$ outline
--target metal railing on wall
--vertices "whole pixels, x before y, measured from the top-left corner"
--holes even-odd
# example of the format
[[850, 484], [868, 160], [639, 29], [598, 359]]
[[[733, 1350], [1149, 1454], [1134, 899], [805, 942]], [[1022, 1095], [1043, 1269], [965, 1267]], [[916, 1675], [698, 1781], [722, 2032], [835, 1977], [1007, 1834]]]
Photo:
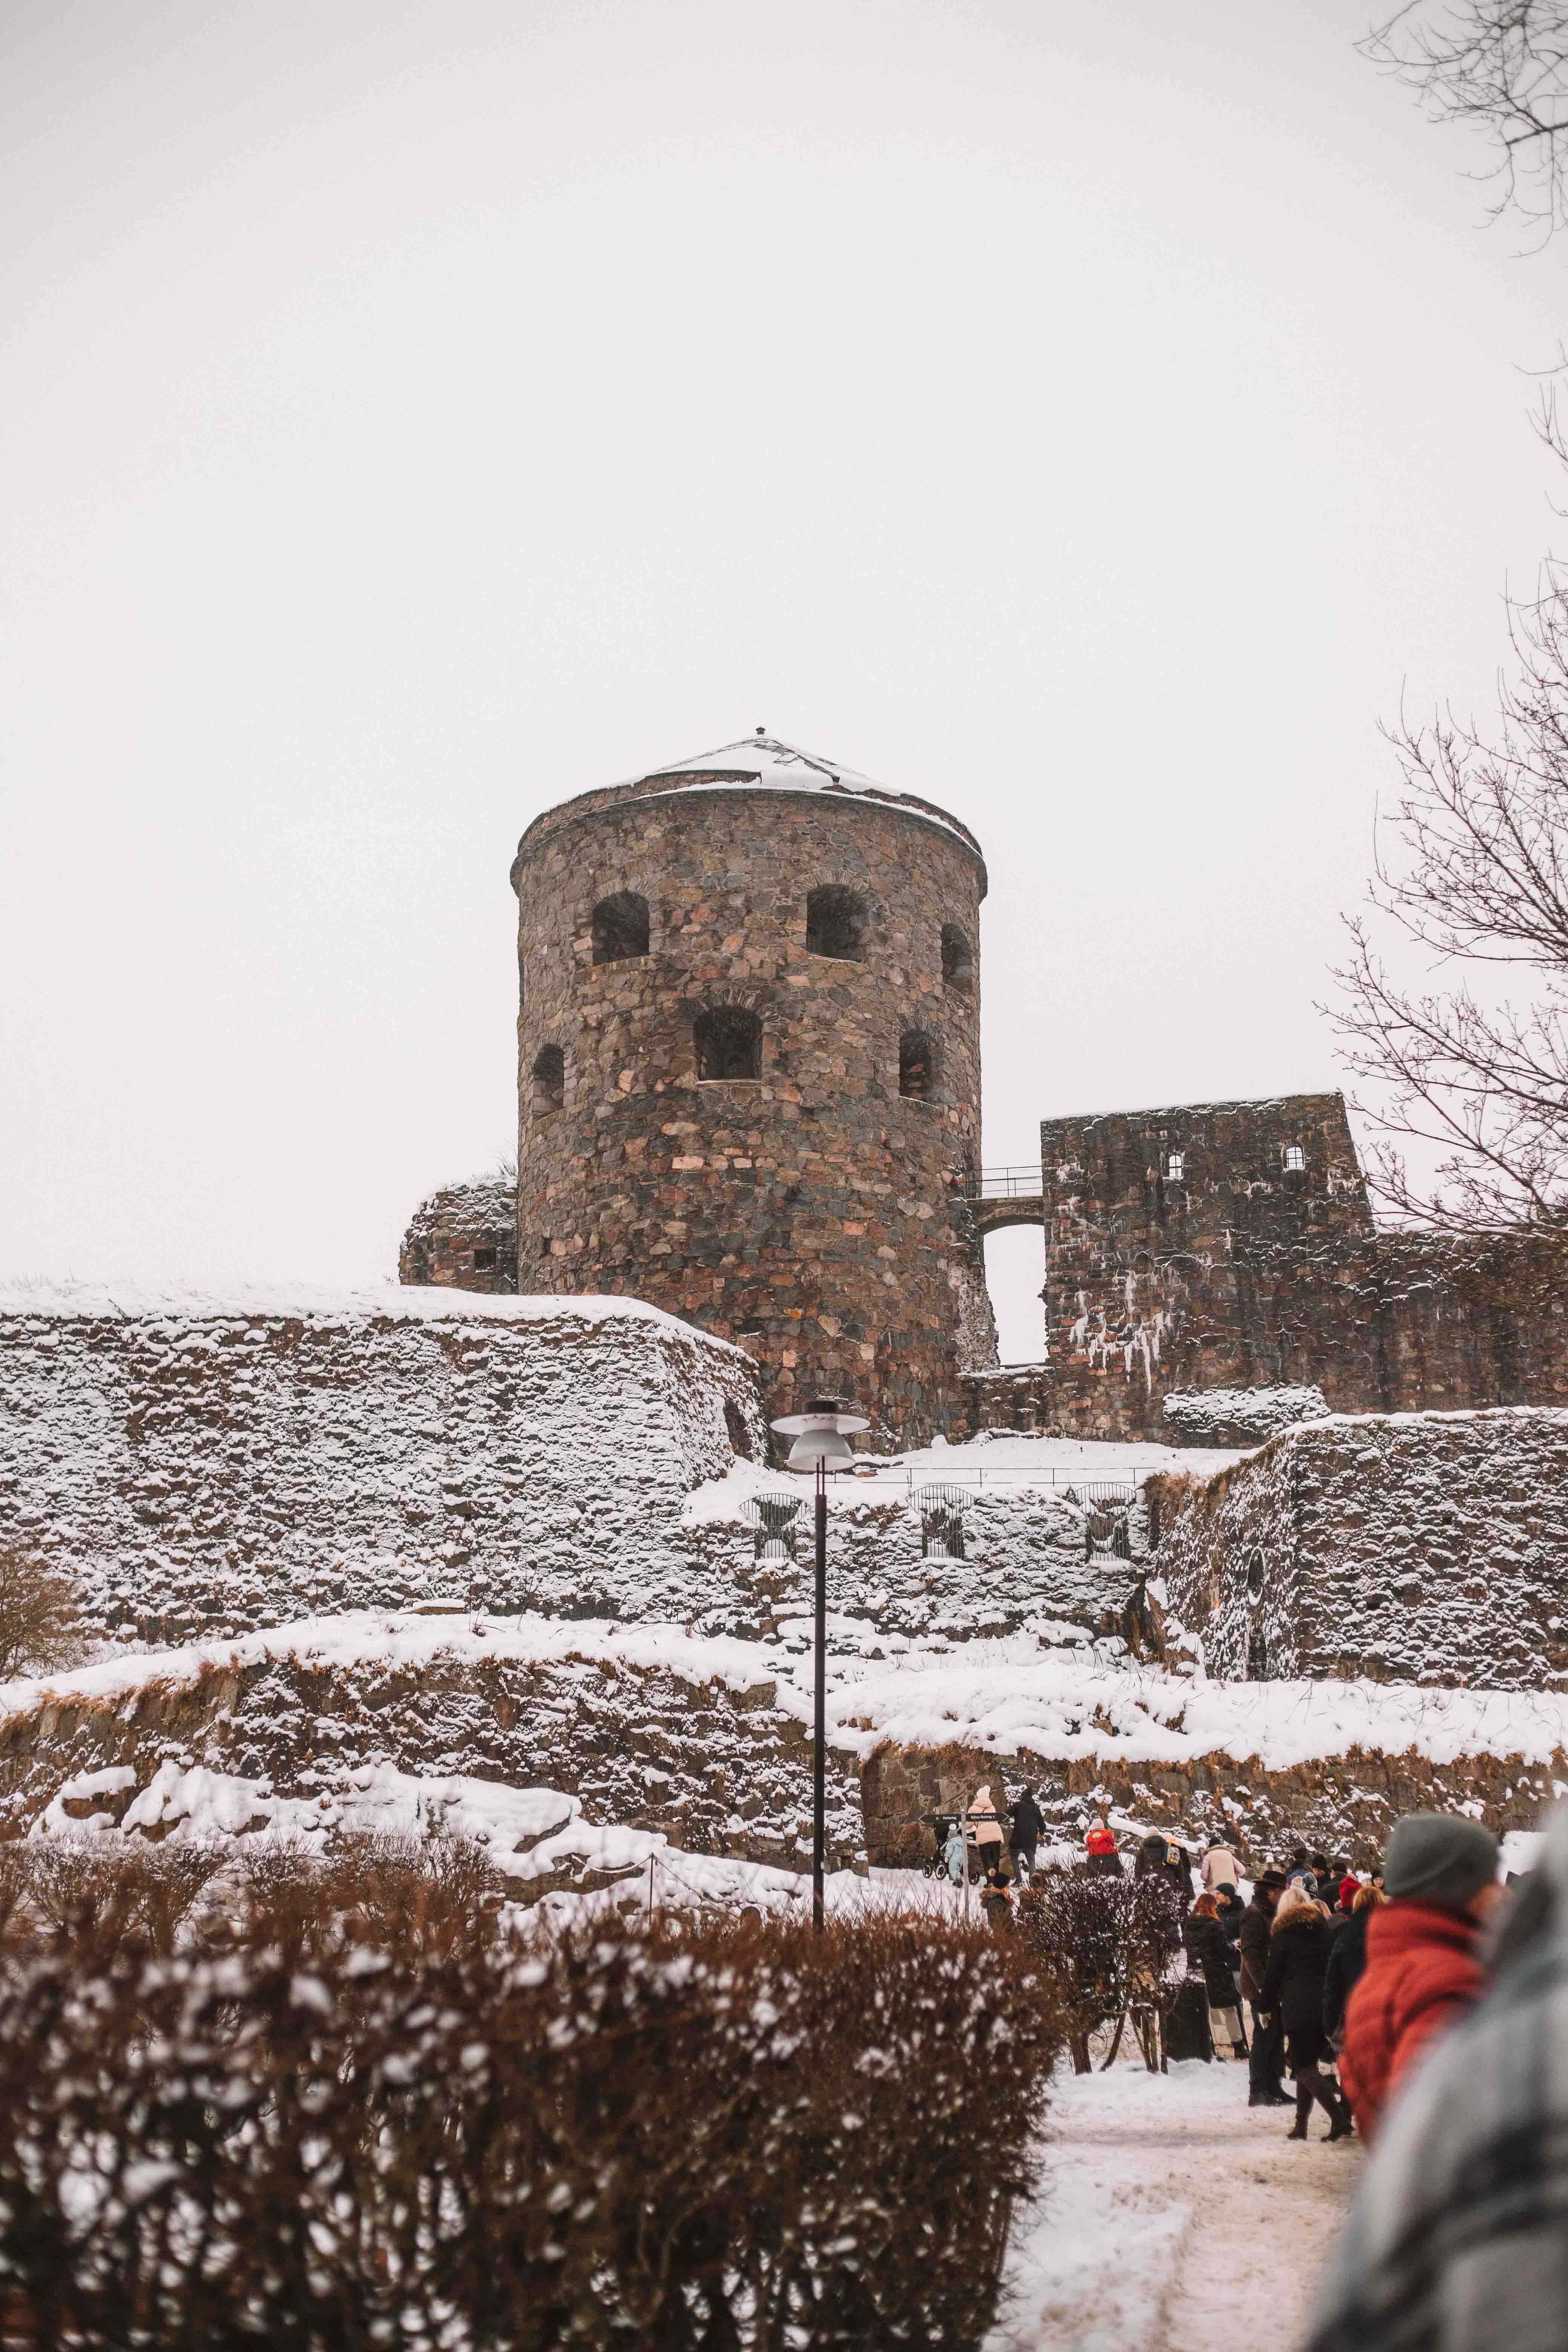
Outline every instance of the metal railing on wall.
[[1043, 1170], [1039, 1163], [984, 1168], [971, 1180], [968, 1197], [984, 1200], [1022, 1197], [1032, 1198], [1043, 1194]]

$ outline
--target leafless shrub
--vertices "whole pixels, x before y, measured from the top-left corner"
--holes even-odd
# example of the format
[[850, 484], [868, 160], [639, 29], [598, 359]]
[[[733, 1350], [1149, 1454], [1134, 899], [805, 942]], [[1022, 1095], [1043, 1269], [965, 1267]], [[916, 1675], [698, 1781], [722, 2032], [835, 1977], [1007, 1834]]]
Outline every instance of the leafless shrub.
[[483, 1858], [453, 1842], [436, 1853], [366, 1843], [309, 1879], [297, 1868], [241, 1874], [206, 1929], [173, 1946], [63, 1904], [42, 1927], [13, 1910], [0, 1941], [0, 2269], [23, 2340], [99, 2352], [137, 2342], [229, 2352], [261, 2342], [511, 2347], [656, 2346], [978, 2345], [993, 2315], [1002, 2227], [1009, 2198], [1033, 2186], [1033, 2127], [1062, 2032], [1050, 1976], [1028, 1938], [901, 1917], [832, 1926], [648, 1922], [508, 1937], [494, 1924]]
[[62, 1572], [46, 1565], [17, 1546], [0, 1544], [0, 1681], [27, 1670], [48, 1672], [69, 1664], [79, 1655], [82, 1645], [77, 1605], [70, 1580]]
[[1119, 2023], [1133, 2011], [1146, 2012], [1154, 2023], [1162, 2022], [1170, 2004], [1167, 1971], [1182, 1943], [1180, 1906], [1173, 1888], [1161, 1878], [1094, 1875], [1079, 1868], [1040, 1873], [1019, 1900], [1018, 1928], [1043, 1956], [1061, 2005], [1077, 2072], [1089, 2071], [1088, 2038], [1103, 2024]]

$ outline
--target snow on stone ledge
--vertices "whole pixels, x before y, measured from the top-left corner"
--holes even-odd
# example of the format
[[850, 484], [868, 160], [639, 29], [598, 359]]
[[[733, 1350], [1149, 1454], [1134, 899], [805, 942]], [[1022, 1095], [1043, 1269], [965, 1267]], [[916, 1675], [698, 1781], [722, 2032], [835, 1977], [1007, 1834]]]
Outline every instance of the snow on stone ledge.
[[401, 1322], [471, 1321], [519, 1324], [561, 1321], [596, 1324], [620, 1319], [648, 1323], [752, 1363], [745, 1351], [639, 1299], [623, 1295], [563, 1296], [549, 1293], [496, 1297], [442, 1286], [370, 1285], [354, 1287], [241, 1280], [187, 1286], [128, 1281], [12, 1277], [0, 1279], [0, 1318], [61, 1318], [121, 1321], [176, 1319], [186, 1321], [258, 1319], [331, 1323], [368, 1320]]
[[[909, 1643], [889, 1657], [858, 1643], [854, 1621], [829, 1618], [828, 1722], [830, 1745], [862, 1760], [884, 1744], [990, 1748], [995, 1754], [1182, 1763], [1219, 1752], [1276, 1770], [1358, 1749], [1396, 1756], [1410, 1750], [1439, 1765], [1473, 1754], [1545, 1763], [1568, 1746], [1568, 1696], [1513, 1691], [1466, 1691], [1363, 1681], [1222, 1684], [1191, 1680], [1116, 1659], [1117, 1643], [1042, 1650], [1036, 1632], [960, 1644]], [[439, 1659], [480, 1664], [512, 1659], [542, 1667], [571, 1660], [672, 1672], [689, 1686], [721, 1685], [736, 1696], [769, 1688], [774, 1706], [807, 1726], [814, 1706], [812, 1652], [797, 1643], [696, 1636], [675, 1625], [530, 1617], [458, 1619], [365, 1612], [305, 1620], [230, 1642], [196, 1643], [173, 1651], [115, 1657], [66, 1675], [0, 1684], [0, 1721], [72, 1702], [125, 1702], [146, 1687], [192, 1683], [211, 1667], [246, 1667], [274, 1658], [339, 1669], [369, 1662], [417, 1674]]]

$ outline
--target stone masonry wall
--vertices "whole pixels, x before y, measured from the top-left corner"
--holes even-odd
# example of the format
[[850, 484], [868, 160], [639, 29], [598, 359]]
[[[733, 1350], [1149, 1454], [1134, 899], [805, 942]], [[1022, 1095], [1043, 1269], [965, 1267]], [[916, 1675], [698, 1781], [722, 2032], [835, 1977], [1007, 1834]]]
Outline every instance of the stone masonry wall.
[[1325, 1095], [1046, 1122], [1041, 1131], [1047, 1202], [1047, 1314], [1053, 1427], [1088, 1437], [1171, 1436], [1163, 1411], [1167, 1394], [1316, 1384], [1333, 1412], [1362, 1412], [1568, 1402], [1568, 1257], [1558, 1236], [1519, 1231], [1459, 1241], [1421, 1234], [1376, 1234], [1341, 1097]]
[[402, 1603], [453, 1590], [475, 1605], [504, 1611], [552, 1603], [559, 1613], [640, 1614], [659, 1578], [689, 1592], [690, 1559], [680, 1515], [690, 1490], [766, 1447], [754, 1369], [742, 1353], [635, 1302], [513, 1300], [393, 1288], [359, 1295], [242, 1293], [226, 1301], [74, 1295], [54, 1302], [29, 1290], [0, 1295], [0, 1536], [68, 1568], [91, 1623], [153, 1639], [236, 1631], [310, 1612]]
[[[810, 1612], [809, 1487], [776, 1475], [761, 1483], [800, 1500], [795, 1559], [761, 1559], [748, 1506], [765, 1446], [755, 1368], [743, 1354], [634, 1301], [470, 1298], [458, 1291], [394, 1289], [355, 1297], [244, 1294], [226, 1302], [0, 1292], [0, 1537], [68, 1569], [92, 1628], [139, 1641], [233, 1634], [311, 1613], [405, 1605], [446, 1594], [481, 1612], [674, 1623], [758, 1640]], [[1097, 1630], [1120, 1619], [1137, 1564], [1088, 1549], [1083, 1511], [1051, 1490], [1003, 1484], [965, 1507], [966, 1559], [926, 1553], [918, 1489], [837, 1481], [831, 1497], [832, 1607], [877, 1636], [964, 1639], [1053, 1617]], [[1131, 1551], [1143, 1550], [1142, 1512], [1132, 1508]]]
[[1568, 1412], [1511, 1408], [1474, 1413], [1328, 1419], [1282, 1434], [1233, 1470], [1208, 1480], [1151, 1480], [1159, 1531], [1158, 1559], [1173, 1614], [1202, 1637], [1208, 1672], [1222, 1676], [1365, 1677], [1462, 1687], [1568, 1689]]
[[[330, 1654], [243, 1654], [189, 1672], [185, 1658], [148, 1659], [142, 1684], [101, 1696], [71, 1685], [0, 1718], [0, 1837], [27, 1832], [65, 1780], [118, 1766], [134, 1774], [115, 1801], [121, 1811], [166, 1761], [240, 1775], [262, 1783], [257, 1826], [269, 1815], [271, 1797], [306, 1797], [330, 1813], [363, 1769], [384, 1763], [426, 1779], [457, 1774], [580, 1796], [589, 1821], [657, 1831], [685, 1849], [794, 1868], [810, 1867], [811, 1738], [798, 1714], [777, 1705], [777, 1685], [762, 1664], [751, 1677], [708, 1672], [698, 1650], [667, 1662], [614, 1655], [605, 1644], [531, 1654], [526, 1630], [496, 1628], [488, 1640], [496, 1655], [475, 1660], [473, 1640], [408, 1661], [370, 1626], [351, 1622], [335, 1632]], [[829, 1750], [829, 1867], [851, 1867], [864, 1853], [854, 1759]]]
[[958, 1811], [984, 1781], [1014, 1800], [1027, 1783], [1047, 1822], [1047, 1838], [1079, 1847], [1100, 1804], [1140, 1826], [1187, 1832], [1196, 1843], [1220, 1833], [1231, 1843], [1247, 1875], [1286, 1858], [1298, 1843], [1346, 1859], [1359, 1870], [1381, 1863], [1389, 1830], [1401, 1813], [1469, 1809], [1497, 1833], [1537, 1828], [1542, 1810], [1568, 1777], [1568, 1759], [1560, 1748], [1546, 1766], [1516, 1756], [1463, 1755], [1438, 1762], [1411, 1750], [1397, 1756], [1359, 1749], [1277, 1769], [1218, 1751], [1182, 1763], [1119, 1759], [1110, 1750], [1089, 1759], [1055, 1759], [1023, 1748], [1002, 1759], [994, 1750], [955, 1745], [948, 1748], [889, 1744], [865, 1761], [860, 1773], [867, 1855], [872, 1867], [910, 1866], [934, 1850], [924, 1815]]
[[420, 1203], [404, 1236], [398, 1261], [398, 1282], [412, 1286], [452, 1286], [481, 1294], [510, 1296], [517, 1292], [517, 1198], [515, 1181], [503, 1174], [443, 1188]]
[[[973, 1292], [984, 1271], [965, 1199], [980, 1141], [978, 916], [985, 873], [973, 839], [951, 820], [881, 795], [753, 786], [742, 771], [665, 775], [551, 810], [525, 834], [512, 874], [520, 902], [519, 1283], [530, 1291], [628, 1291], [744, 1347], [763, 1367], [771, 1416], [823, 1390], [848, 1394], [874, 1415], [882, 1437], [908, 1444], [963, 1424], [960, 1359], [984, 1336]], [[755, 1079], [699, 1080], [692, 1024], [716, 1006], [756, 1015], [762, 1024], [761, 1075]], [[806, 952], [806, 893], [829, 885], [853, 890], [865, 906], [864, 956], [856, 961]], [[590, 921], [596, 902], [626, 891], [647, 902], [648, 953], [594, 963]], [[900, 1045], [904, 1032], [929, 1036], [937, 1066], [929, 1100], [900, 1095]], [[942, 926], [959, 927], [971, 954], [963, 982], [943, 982]], [[564, 1056], [563, 1102], [558, 1109], [532, 1074], [543, 1048]]]

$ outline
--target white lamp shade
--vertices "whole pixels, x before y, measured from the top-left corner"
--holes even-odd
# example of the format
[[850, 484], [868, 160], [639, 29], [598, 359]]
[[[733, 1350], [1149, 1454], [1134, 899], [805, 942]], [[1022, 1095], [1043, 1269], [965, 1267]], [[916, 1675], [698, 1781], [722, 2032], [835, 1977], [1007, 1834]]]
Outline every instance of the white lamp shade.
[[847, 1437], [834, 1428], [825, 1416], [823, 1427], [805, 1430], [793, 1441], [785, 1466], [792, 1471], [815, 1470], [820, 1462], [831, 1470], [854, 1459], [853, 1448]]

